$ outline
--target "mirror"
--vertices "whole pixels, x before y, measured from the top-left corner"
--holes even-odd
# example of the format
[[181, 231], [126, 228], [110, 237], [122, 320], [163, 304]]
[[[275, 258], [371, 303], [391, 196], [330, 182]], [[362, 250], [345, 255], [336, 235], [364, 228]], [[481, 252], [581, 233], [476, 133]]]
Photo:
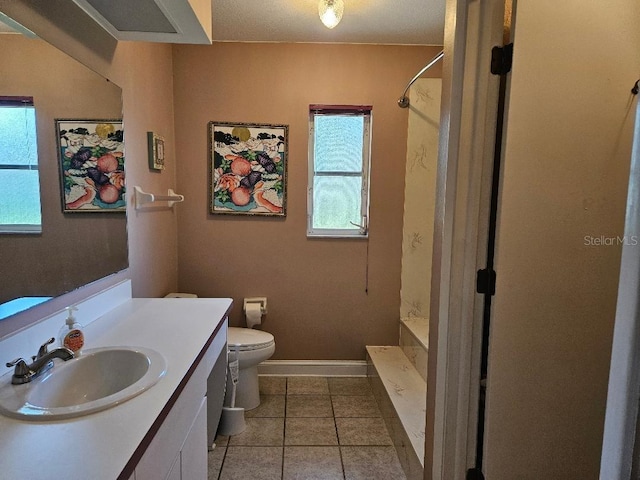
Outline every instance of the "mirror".
[[[60, 162], [55, 119], [122, 119], [122, 93], [120, 88], [41, 39], [29, 38], [21, 34], [0, 32], [0, 63], [2, 67], [0, 78], [0, 96], [32, 97], [36, 112], [36, 121], [42, 228], [39, 234], [0, 234], [0, 261], [2, 276], [0, 292], [0, 320], [20, 311], [12, 307], [2, 309], [7, 302], [20, 303], [19, 299], [27, 297], [52, 298], [71, 291], [128, 267], [126, 216], [124, 212], [63, 213], [63, 194], [61, 184]], [[29, 307], [30, 299], [25, 299], [25, 308]], [[0, 189], [3, 181], [0, 168]]]

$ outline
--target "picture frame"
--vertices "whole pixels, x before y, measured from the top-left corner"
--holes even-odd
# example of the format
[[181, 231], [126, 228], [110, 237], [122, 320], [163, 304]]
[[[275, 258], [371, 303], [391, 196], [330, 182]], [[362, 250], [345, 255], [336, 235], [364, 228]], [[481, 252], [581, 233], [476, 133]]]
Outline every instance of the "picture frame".
[[54, 119], [55, 123], [60, 177], [62, 208], [63, 213], [110, 213], [126, 211], [125, 162], [123, 124], [121, 119]]
[[152, 132], [147, 132], [148, 148], [149, 168], [153, 170], [160, 171], [165, 168], [165, 138]]
[[286, 201], [288, 146], [288, 125], [223, 122], [210, 121], [208, 125], [209, 153], [209, 205], [211, 214], [224, 214], [258, 216], [286, 216]]

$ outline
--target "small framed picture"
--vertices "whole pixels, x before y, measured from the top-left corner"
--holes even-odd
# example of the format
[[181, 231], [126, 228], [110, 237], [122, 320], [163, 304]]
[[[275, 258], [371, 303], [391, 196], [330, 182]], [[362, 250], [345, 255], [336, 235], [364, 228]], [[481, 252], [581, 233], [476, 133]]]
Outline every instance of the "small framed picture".
[[126, 212], [126, 189], [125, 184], [123, 122], [118, 120], [55, 119], [60, 170], [62, 207], [64, 213]]
[[148, 146], [149, 164], [149, 168], [153, 170], [163, 170], [165, 167], [165, 139], [162, 137], [152, 132], [148, 132]]
[[211, 214], [286, 216], [286, 175], [288, 155], [288, 125], [280, 125], [219, 122], [210, 122], [208, 131], [209, 141], [209, 205]]

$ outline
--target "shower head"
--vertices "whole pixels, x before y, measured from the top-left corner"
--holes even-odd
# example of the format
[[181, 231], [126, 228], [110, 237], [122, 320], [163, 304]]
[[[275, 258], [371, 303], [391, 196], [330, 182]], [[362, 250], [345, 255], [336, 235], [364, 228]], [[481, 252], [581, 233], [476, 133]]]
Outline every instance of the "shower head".
[[408, 99], [406, 95], [409, 89], [414, 82], [426, 71], [437, 62], [444, 57], [444, 51], [441, 51], [424, 67], [410, 80], [405, 89], [402, 95], [397, 102], [400, 108], [408, 108], [410, 104], [409, 97]]
[[399, 98], [397, 103], [400, 108], [408, 108], [410, 104], [409, 98], [408, 97], [403, 95], [403, 96]]

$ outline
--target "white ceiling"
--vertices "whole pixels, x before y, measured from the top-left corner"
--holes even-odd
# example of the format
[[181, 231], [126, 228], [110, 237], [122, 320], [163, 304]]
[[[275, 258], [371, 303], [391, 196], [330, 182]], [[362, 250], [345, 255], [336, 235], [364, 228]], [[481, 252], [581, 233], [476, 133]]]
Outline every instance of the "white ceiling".
[[345, 0], [344, 14], [341, 23], [332, 30], [325, 27], [321, 22], [318, 15], [318, 0], [212, 0], [213, 32], [213, 41], [270, 42], [370, 43], [378, 44], [442, 45], [444, 25], [444, 0]]
[[[212, 0], [212, 32], [214, 41], [252, 42], [288, 42], [391, 44], [416, 45], [443, 45], [445, 0], [344, 0], [345, 5], [342, 21], [333, 29], [326, 28], [321, 22], [318, 15], [318, 0]], [[0, 33], [11, 31], [0, 19]]]

